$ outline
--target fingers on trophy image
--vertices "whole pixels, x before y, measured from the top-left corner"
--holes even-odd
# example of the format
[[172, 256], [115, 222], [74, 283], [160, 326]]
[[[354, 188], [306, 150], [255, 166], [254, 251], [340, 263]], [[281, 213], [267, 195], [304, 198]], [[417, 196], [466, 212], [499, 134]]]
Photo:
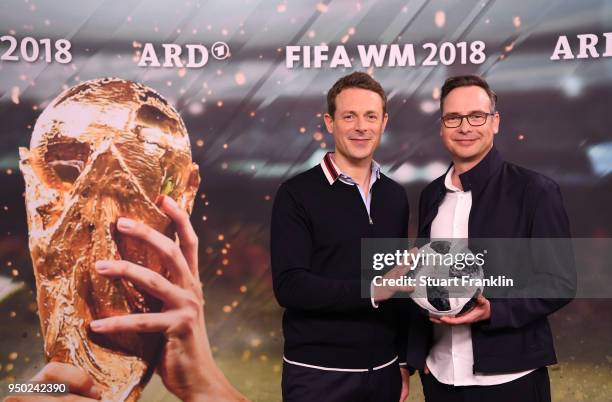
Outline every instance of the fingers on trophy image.
[[161, 302], [143, 293], [128, 280], [103, 277], [97, 273], [94, 266], [97, 260], [126, 260], [149, 268], [168, 278], [162, 259], [152, 247], [140, 240], [121, 235], [116, 229], [117, 218], [124, 217], [140, 221], [174, 239], [174, 229], [170, 219], [155, 204], [163, 194], [173, 198], [183, 210], [191, 212], [200, 180], [197, 165], [193, 163], [188, 133], [178, 112], [157, 92], [140, 84], [119, 79], [105, 78], [85, 82], [65, 90], [48, 105], [36, 122], [29, 148], [20, 148], [20, 167], [26, 183], [25, 197], [29, 234], [29, 245], [36, 281], [38, 309], [47, 361], [68, 363], [85, 369], [102, 391], [102, 400], [135, 401], [153, 373], [163, 345], [161, 334], [142, 333], [96, 334], [88, 328], [91, 321], [112, 316], [161, 311]]

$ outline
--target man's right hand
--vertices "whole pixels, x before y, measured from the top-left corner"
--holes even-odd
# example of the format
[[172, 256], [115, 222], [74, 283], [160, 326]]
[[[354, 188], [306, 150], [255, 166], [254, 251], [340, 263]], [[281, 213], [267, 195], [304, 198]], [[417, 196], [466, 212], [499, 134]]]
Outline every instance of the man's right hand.
[[[414, 286], [392, 286], [386, 285], [376, 286], [372, 282], [371, 291], [371, 296], [376, 304], [377, 303], [390, 299], [398, 292], [405, 292], [409, 293], [414, 291]], [[383, 280], [393, 279], [394, 280], [398, 280], [407, 274], [412, 269], [413, 263], [406, 265], [397, 265], [389, 271], [383, 276]], [[410, 255], [414, 255], [418, 252], [418, 248], [414, 247], [409, 250]]]
[[[410, 292], [414, 291], [414, 286], [392, 286], [385, 284], [378, 286], [376, 286], [373, 282], [371, 287], [372, 291], [372, 299], [377, 303], [390, 299], [398, 292]], [[409, 272], [411, 265], [406, 266], [396, 266], [389, 271], [383, 276], [383, 280], [399, 280]]]

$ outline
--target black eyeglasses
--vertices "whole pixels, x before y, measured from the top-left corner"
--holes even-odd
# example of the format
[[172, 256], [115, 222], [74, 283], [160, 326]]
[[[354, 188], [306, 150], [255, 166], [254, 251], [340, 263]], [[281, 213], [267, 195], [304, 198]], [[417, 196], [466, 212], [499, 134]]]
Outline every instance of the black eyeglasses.
[[479, 112], [474, 112], [467, 115], [454, 114], [450, 114], [442, 117], [441, 119], [445, 127], [450, 128], [455, 128], [459, 127], [462, 123], [463, 119], [466, 118], [468, 122], [471, 126], [481, 126], [485, 124], [487, 120], [488, 116], [491, 116], [495, 114], [495, 112], [491, 113]]

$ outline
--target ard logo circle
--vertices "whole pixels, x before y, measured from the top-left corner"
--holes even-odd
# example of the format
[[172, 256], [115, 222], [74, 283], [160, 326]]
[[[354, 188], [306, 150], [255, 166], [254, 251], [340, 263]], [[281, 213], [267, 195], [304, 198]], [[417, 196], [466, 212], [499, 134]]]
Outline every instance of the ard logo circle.
[[230, 50], [228, 45], [224, 42], [215, 42], [211, 47], [211, 52], [213, 57], [218, 60], [222, 60], [226, 59], [231, 56], [230, 55]]

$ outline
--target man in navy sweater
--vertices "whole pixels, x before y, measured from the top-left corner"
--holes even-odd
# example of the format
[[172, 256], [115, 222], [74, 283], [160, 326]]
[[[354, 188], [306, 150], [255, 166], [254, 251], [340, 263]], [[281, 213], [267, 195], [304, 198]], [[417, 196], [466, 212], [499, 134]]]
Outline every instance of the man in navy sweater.
[[386, 97], [381, 85], [365, 73], [356, 72], [342, 78], [333, 85], [327, 96], [328, 111], [325, 115], [325, 124], [335, 143], [335, 152], [326, 154], [319, 165], [284, 182], [278, 190], [273, 207], [271, 227], [271, 256], [274, 292], [279, 303], [285, 310], [283, 319], [284, 353], [282, 392], [284, 401], [403, 401], [408, 395], [408, 372], [405, 366], [405, 335], [399, 335], [408, 322], [397, 314], [401, 305], [395, 299], [378, 305], [374, 298], [362, 297], [360, 250], [362, 238], [394, 238], [407, 237], [409, 207], [404, 189], [381, 172], [373, 157], [387, 122]]
[[[413, 367], [423, 369], [421, 379], [427, 402], [481, 401], [510, 402], [518, 401], [549, 402], [551, 398], [547, 366], [556, 362], [552, 336], [547, 316], [571, 301], [576, 289], [576, 276], [571, 247], [567, 247], [570, 230], [558, 185], [547, 177], [504, 161], [493, 145], [493, 139], [499, 129], [500, 116], [496, 109], [496, 96], [484, 79], [477, 76], [460, 76], [447, 79], [441, 91], [441, 138], [452, 159], [452, 165], [445, 174], [428, 185], [422, 192], [419, 207], [419, 238], [466, 238], [475, 239], [507, 238], [522, 239], [541, 238], [553, 246], [550, 250], [544, 248], [520, 263], [511, 267], [509, 262], [521, 257], [505, 249], [505, 254], [489, 255], [485, 262], [485, 274], [499, 273], [513, 275], [520, 269], [524, 271], [522, 287], [508, 293], [516, 297], [492, 298], [487, 296], [490, 289], [485, 289], [485, 295], [478, 298], [476, 307], [462, 316], [435, 318], [412, 323], [409, 339], [408, 363]], [[492, 247], [504, 241], [487, 241]]]

